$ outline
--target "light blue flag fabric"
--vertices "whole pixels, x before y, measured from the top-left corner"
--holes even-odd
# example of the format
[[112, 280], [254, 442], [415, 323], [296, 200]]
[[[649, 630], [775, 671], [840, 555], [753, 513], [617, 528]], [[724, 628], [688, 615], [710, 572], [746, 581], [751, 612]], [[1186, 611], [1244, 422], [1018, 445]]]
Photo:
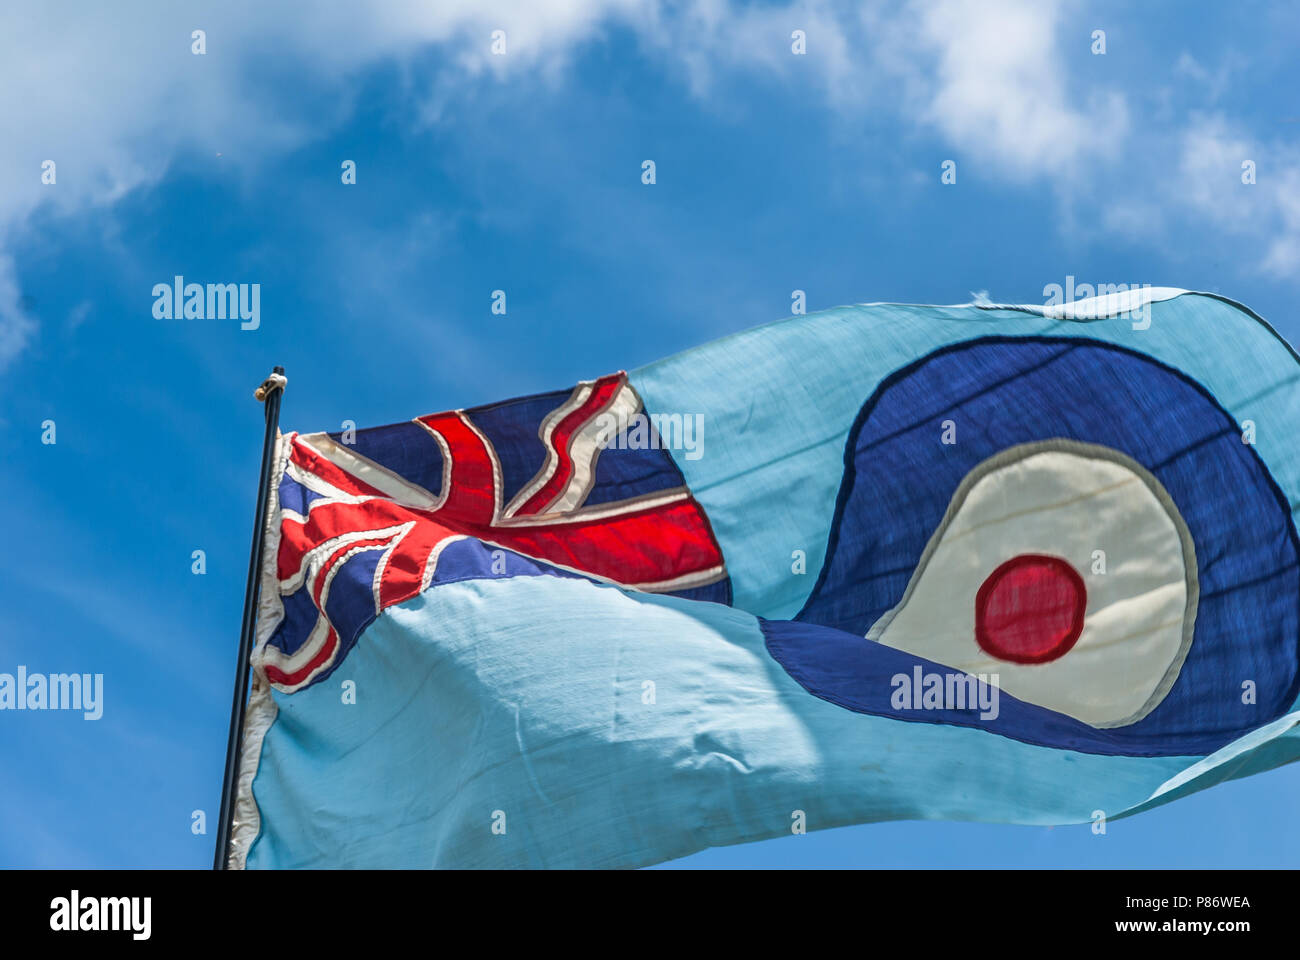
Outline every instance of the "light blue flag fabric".
[[1300, 548], [1293, 514], [1300, 501], [1300, 360], [1270, 327], [1244, 307], [1216, 296], [1148, 288], [1048, 306], [865, 304], [787, 319], [569, 390], [357, 432], [282, 436], [278, 449], [231, 865], [255, 867], [637, 867], [728, 844], [890, 818], [1061, 824], [1124, 816], [1223, 781], [1273, 768], [1300, 756]]

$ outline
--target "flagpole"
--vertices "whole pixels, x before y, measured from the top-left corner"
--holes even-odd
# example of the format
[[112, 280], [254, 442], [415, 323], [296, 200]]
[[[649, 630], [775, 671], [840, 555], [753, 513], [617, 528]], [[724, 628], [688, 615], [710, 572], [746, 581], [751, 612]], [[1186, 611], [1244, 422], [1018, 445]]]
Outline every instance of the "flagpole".
[[228, 737], [222, 795], [213, 870], [225, 870], [227, 863], [242, 752], [242, 731], [248, 694], [250, 661], [254, 640], [267, 510], [282, 394], [287, 381], [282, 366], [275, 366], [272, 373], [253, 394], [264, 404], [265, 430], [254, 529], [244, 603], [242, 624]]

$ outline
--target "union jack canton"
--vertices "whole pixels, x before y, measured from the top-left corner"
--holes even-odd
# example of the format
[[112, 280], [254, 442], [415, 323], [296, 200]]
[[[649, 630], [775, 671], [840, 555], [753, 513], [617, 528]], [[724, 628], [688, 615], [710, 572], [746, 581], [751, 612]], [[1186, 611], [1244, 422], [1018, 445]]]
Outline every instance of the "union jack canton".
[[626, 425], [643, 410], [641, 401], [623, 372], [579, 384], [571, 393], [558, 392], [416, 418], [410, 421], [353, 433], [288, 434], [282, 446], [288, 455], [278, 489], [280, 520], [277, 575], [285, 616], [259, 653], [267, 677], [276, 689], [291, 693], [324, 679], [342, 661], [367, 625], [384, 609], [418, 595], [433, 584], [496, 576], [585, 576], [649, 592], [729, 603], [730, 591], [722, 555], [705, 516], [670, 455], [656, 441], [644, 446], [609, 441], [610, 420]]

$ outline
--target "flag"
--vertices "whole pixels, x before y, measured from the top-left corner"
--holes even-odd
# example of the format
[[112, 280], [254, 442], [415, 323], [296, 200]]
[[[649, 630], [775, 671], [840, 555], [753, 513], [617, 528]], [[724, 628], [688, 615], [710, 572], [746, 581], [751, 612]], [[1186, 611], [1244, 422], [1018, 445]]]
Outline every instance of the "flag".
[[1294, 760], [1300, 752], [1300, 549], [1294, 515], [1300, 500], [1300, 359], [1262, 318], [1221, 296], [1147, 287], [1051, 305], [856, 305], [788, 319], [716, 341], [634, 372], [607, 375], [566, 390], [355, 431], [281, 435], [276, 448], [231, 862], [236, 867], [636, 867], [721, 845], [896, 818], [1051, 824], [1100, 823]]

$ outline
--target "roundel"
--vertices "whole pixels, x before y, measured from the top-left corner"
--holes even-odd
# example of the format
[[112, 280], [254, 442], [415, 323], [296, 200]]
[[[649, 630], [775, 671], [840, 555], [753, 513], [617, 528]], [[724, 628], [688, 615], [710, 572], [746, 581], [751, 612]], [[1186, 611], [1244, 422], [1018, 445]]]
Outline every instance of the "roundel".
[[970, 674], [991, 676], [1004, 692], [1098, 727], [1124, 726], [1149, 714], [1171, 689], [1191, 643], [1197, 603], [1196, 557], [1190, 533], [1166, 491], [1149, 471], [1122, 453], [1106, 447], [1059, 439], [1017, 445], [979, 464], [964, 477], [920, 559], [899, 604], [873, 624], [866, 637]]
[[[1181, 372], [1136, 351], [1078, 337], [988, 337], [951, 345], [893, 373], [868, 398], [848, 436], [843, 479], [820, 577], [794, 622], [763, 624], [773, 656], [809, 691], [849, 709], [887, 714], [889, 671], [946, 669], [991, 678], [1009, 705], [989, 728], [1027, 741], [1117, 755], [1188, 755], [1208, 753], [1289, 710], [1300, 691], [1300, 548], [1289, 505], [1239, 425], [1202, 386]], [[909, 720], [964, 723], [962, 716], [928, 713]]]

